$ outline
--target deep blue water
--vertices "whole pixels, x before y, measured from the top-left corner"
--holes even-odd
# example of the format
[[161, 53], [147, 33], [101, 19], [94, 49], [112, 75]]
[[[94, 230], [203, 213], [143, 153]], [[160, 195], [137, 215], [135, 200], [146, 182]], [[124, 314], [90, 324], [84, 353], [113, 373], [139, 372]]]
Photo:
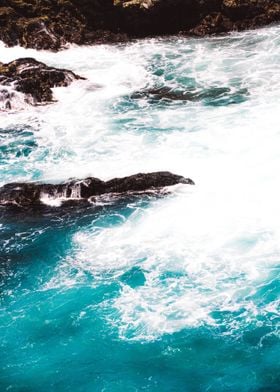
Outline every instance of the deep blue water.
[[[1, 114], [0, 135], [0, 182], [31, 180], [59, 181], [71, 177], [82, 178], [89, 174], [104, 179], [144, 171], [167, 170], [194, 178], [196, 187], [177, 186], [166, 196], [135, 196], [91, 206], [62, 207], [47, 205], [31, 210], [0, 206], [0, 391], [206, 391], [271, 392], [280, 390], [280, 308], [280, 286], [279, 173], [280, 157], [279, 153], [280, 43], [279, 26], [217, 38], [193, 40], [180, 38], [148, 40], [118, 46], [74, 47], [59, 53], [37, 52], [20, 48], [0, 48], [4, 61], [29, 54], [50, 64], [70, 68], [89, 79], [56, 91], [59, 102], [53, 105]], [[166, 87], [176, 96], [161, 98], [150, 92]], [[189, 94], [189, 99], [179, 99], [180, 94]]]

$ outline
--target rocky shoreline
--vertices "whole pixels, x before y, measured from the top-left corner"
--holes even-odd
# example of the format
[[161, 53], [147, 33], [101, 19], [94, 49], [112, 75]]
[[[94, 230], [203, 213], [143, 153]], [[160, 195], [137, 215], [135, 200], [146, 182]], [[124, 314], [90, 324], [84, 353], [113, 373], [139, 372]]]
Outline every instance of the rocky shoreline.
[[[202, 36], [259, 27], [280, 20], [280, 4], [278, 0], [40, 0], [0, 0], [0, 39], [8, 46], [20, 45], [27, 48], [44, 49], [57, 51], [63, 48], [67, 43], [86, 44], [125, 42], [132, 38], [141, 38], [162, 35], [176, 34]], [[7, 184], [0, 188], [0, 205], [34, 206], [42, 204], [42, 194], [49, 198], [58, 198], [64, 200], [89, 201], [96, 196], [116, 194], [126, 195], [132, 192], [144, 192], [180, 183], [187, 184], [194, 184], [192, 180], [166, 172], [141, 174], [105, 182], [93, 177], [82, 180], [70, 180], [62, 184], [20, 183]], [[32, 58], [22, 58], [6, 64], [0, 62], [0, 110], [19, 109], [19, 100], [29, 105], [35, 105], [53, 102], [52, 87], [68, 86], [74, 80], [85, 79], [69, 70], [50, 67]], [[131, 99], [146, 98], [152, 101], [165, 100], [170, 101], [193, 101], [223, 97], [230, 90], [226, 87], [211, 88], [202, 93], [191, 91], [177, 91], [165, 85], [165, 87], [137, 91], [131, 95]], [[232, 104], [249, 94], [247, 90], [242, 89], [230, 97]]]
[[0, 39], [8, 46], [20, 45], [24, 47], [57, 51], [68, 43], [85, 44], [124, 42], [132, 38], [136, 38], [170, 34], [180, 34], [200, 36], [254, 28], [275, 22], [280, 21], [280, 3], [276, 0], [40, 0], [0, 0]]

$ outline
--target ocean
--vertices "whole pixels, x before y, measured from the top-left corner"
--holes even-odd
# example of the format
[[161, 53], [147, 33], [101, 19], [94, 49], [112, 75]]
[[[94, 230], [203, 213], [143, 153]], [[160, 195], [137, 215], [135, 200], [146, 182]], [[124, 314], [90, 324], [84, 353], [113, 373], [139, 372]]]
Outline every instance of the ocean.
[[[125, 44], [90, 46], [71, 46], [57, 53], [0, 45], [1, 61], [6, 62], [22, 57], [33, 57], [52, 66], [69, 69], [88, 79], [76, 81], [68, 87], [54, 89], [55, 104], [32, 107], [19, 99], [19, 109], [0, 113], [0, 185], [15, 181], [59, 182], [71, 178], [97, 177], [106, 180], [142, 172], [166, 170], [194, 179], [196, 186], [177, 185], [170, 188], [170, 193], [160, 197], [153, 195], [132, 196], [120, 200], [108, 199], [94, 205], [62, 207], [58, 200], [46, 200], [45, 208], [37, 211], [0, 207], [0, 390], [27, 392], [64, 391], [99, 391], [120, 392], [133, 391], [188, 392], [209, 391], [267, 392], [280, 390], [280, 282], [280, 202], [279, 171], [280, 163], [280, 128], [278, 114], [280, 98], [280, 26], [202, 39], [171, 37], [138, 40]], [[173, 96], [159, 97], [151, 91], [172, 91]]]

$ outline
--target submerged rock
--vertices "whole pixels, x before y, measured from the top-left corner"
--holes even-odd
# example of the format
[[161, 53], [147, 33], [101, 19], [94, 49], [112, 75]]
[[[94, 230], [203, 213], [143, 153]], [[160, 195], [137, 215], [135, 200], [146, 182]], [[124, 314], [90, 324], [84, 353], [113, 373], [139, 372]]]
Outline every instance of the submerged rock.
[[216, 98], [221, 96], [226, 93], [230, 92], [230, 89], [225, 87], [218, 87], [210, 89], [203, 91], [198, 91], [194, 89], [193, 91], [183, 91], [177, 90], [171, 87], [161, 87], [159, 88], [152, 88], [133, 93], [131, 97], [135, 99], [146, 97], [148, 97], [155, 100], [159, 100], [164, 99], [174, 101], [178, 100], [189, 101], [197, 101], [201, 100], [205, 98]]
[[279, 0], [46, 0], [42, 1], [30, 0], [0, 0], [0, 39], [10, 46], [19, 44], [25, 47], [32, 47], [38, 49], [58, 50], [68, 42], [79, 44], [85, 44], [126, 41], [130, 37], [144, 37], [156, 35], [184, 33], [202, 36], [211, 34], [257, 27], [280, 20], [280, 7]]
[[70, 180], [66, 182], [58, 184], [26, 183], [9, 183], [0, 188], [0, 205], [8, 205], [10, 204], [24, 207], [40, 205], [43, 201], [48, 199], [65, 201], [70, 200], [82, 201], [94, 199], [95, 196], [115, 194], [121, 195], [130, 194], [136, 192], [148, 192], [154, 190], [159, 190], [164, 187], [179, 184], [189, 184], [193, 185], [194, 183], [191, 179], [168, 172], [154, 172], [145, 174], [141, 173], [123, 178], [117, 178], [107, 181], [103, 181], [97, 178], [91, 177], [81, 180]]
[[133, 93], [130, 97], [132, 99], [139, 99], [144, 98], [148, 99], [150, 103], [157, 102], [161, 100], [166, 101], [192, 101], [190, 102], [202, 101], [210, 105], [216, 105], [221, 101], [223, 105], [228, 104], [243, 102], [250, 92], [245, 88], [233, 91], [228, 87], [216, 87], [208, 88], [204, 90], [200, 89], [200, 90], [193, 88], [188, 91], [175, 89], [171, 87], [165, 86], [166, 87], [144, 89]]
[[[28, 104], [34, 105], [53, 101], [53, 96], [51, 88], [61, 86], [67, 86], [73, 81], [82, 78], [71, 71], [63, 69], [57, 69], [53, 67], [49, 67], [43, 63], [39, 62], [32, 58], [22, 58], [13, 61], [7, 64], [0, 63], [0, 108], [7, 110], [14, 108], [18, 106], [15, 102], [21, 100]], [[18, 93], [21, 93], [25, 95], [16, 94]]]

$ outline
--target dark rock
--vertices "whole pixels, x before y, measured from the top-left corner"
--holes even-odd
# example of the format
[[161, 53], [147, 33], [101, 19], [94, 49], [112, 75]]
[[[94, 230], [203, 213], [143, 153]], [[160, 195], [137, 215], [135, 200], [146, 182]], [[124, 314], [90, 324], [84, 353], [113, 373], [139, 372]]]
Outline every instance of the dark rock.
[[280, 6], [279, 1], [263, 0], [222, 0], [219, 10], [213, 11], [203, 17], [199, 23], [189, 30], [189, 33], [198, 36], [203, 36], [213, 34], [218, 34], [233, 31], [241, 31], [247, 29], [252, 29], [266, 25], [280, 20]]
[[120, 10], [122, 24], [122, 28], [130, 35], [141, 37], [152, 35], [172, 34], [192, 26], [199, 21], [201, 9], [199, 1], [189, 0], [140, 0], [134, 0], [130, 1], [116, 1], [116, 2]]
[[34, 0], [0, 0], [0, 40], [4, 41], [9, 47], [18, 44], [25, 47], [29, 47], [39, 49], [47, 49], [56, 51], [63, 47], [67, 42], [79, 44], [92, 43], [116, 42], [125, 39], [125, 34], [121, 34], [117, 25], [117, 12], [111, 0], [42, 0], [38, 1]]
[[200, 23], [190, 30], [189, 33], [198, 36], [202, 37], [206, 35], [224, 33], [224, 32], [237, 30], [237, 26], [227, 17], [220, 12], [215, 12], [217, 13], [212, 13], [203, 18]]
[[194, 184], [193, 180], [168, 172], [156, 172], [144, 174], [142, 173], [122, 178], [117, 178], [107, 181], [103, 181], [97, 178], [90, 177], [83, 180], [70, 180], [64, 183], [58, 184], [26, 183], [12, 183], [4, 185], [0, 190], [0, 205], [15, 205], [25, 207], [40, 205], [42, 203], [41, 199], [45, 197], [61, 199], [62, 201], [73, 200], [84, 202], [84, 201], [94, 197], [106, 194], [108, 195], [113, 194], [125, 195], [137, 192], [147, 192], [153, 190], [159, 190], [164, 187], [179, 184]]
[[123, 18], [126, 31], [137, 36], [159, 34], [181, 33], [192, 34], [202, 36], [210, 34], [217, 34], [237, 30], [251, 29], [280, 20], [280, 7], [279, 0], [115, 0], [123, 10]]
[[203, 91], [196, 91], [198, 90], [188, 91], [176, 90], [170, 87], [163, 87], [159, 88], [153, 88], [136, 92], [131, 95], [131, 98], [136, 99], [146, 97], [150, 98], [157, 101], [162, 99], [167, 100], [175, 101], [179, 100], [188, 101], [199, 101], [206, 98], [217, 98], [221, 96], [230, 91], [230, 89], [225, 87], [217, 87]]
[[222, 9], [225, 15], [234, 21], [242, 20], [248, 18], [253, 18], [257, 15], [259, 15], [265, 12], [264, 4], [265, 6], [265, 1], [258, 1], [238, 0], [223, 0]]
[[0, 63], [0, 83], [1, 87], [0, 94], [0, 100], [4, 109], [10, 109], [12, 106], [12, 102], [15, 97], [15, 91], [25, 94], [25, 101], [32, 105], [53, 101], [53, 96], [51, 88], [61, 86], [68, 86], [73, 80], [84, 79], [70, 71], [63, 69], [58, 69], [46, 66], [44, 63], [39, 62], [32, 58], [23, 58], [11, 62], [7, 64]]
[[280, 20], [280, 7], [279, 0], [39, 0], [0, 0], [0, 39], [10, 46], [19, 44], [25, 47], [32, 47], [38, 49], [58, 50], [67, 43], [86, 44], [116, 42], [123, 42], [129, 38], [182, 33], [202, 36], [209, 34], [223, 33], [233, 30], [239, 30], [254, 28]]
[[248, 94], [248, 90], [243, 88], [235, 91], [231, 91], [231, 89], [227, 87], [215, 87], [204, 89], [205, 90], [192, 89], [188, 91], [175, 89], [170, 87], [165, 86], [167, 87], [153, 88], [138, 91], [133, 93], [129, 98], [134, 99], [147, 98], [150, 103], [156, 102], [156, 104], [159, 100], [168, 101], [190, 101], [194, 102], [198, 101], [202, 101], [208, 104], [217, 104], [219, 100], [223, 99], [223, 104], [225, 104], [224, 100], [225, 98], [228, 104], [233, 103], [242, 102]]

